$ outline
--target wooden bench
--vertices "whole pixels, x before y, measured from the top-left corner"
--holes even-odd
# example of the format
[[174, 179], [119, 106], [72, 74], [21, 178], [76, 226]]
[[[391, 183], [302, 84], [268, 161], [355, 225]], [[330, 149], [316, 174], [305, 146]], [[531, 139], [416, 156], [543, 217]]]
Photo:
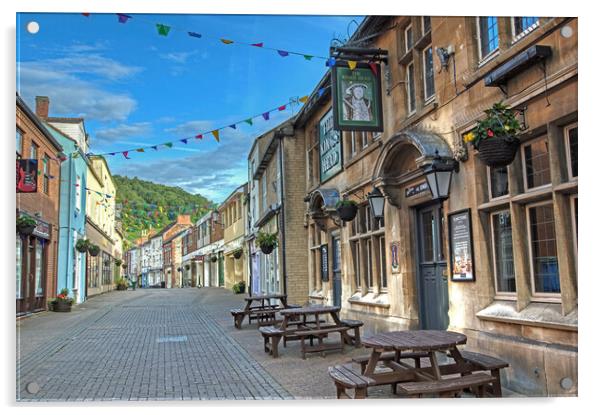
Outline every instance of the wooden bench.
[[274, 358], [278, 358], [278, 344], [284, 333], [281, 329], [271, 326], [267, 326], [265, 327], [260, 327], [259, 330], [263, 337], [264, 343], [264, 351], [271, 354]]
[[[422, 358], [428, 358], [429, 354], [426, 352], [399, 352], [396, 358], [396, 352], [389, 352], [381, 354], [380, 359], [382, 361], [394, 361], [398, 362], [402, 359], [414, 359], [414, 365], [417, 369], [421, 367], [420, 360]], [[368, 362], [370, 358], [370, 355], [366, 355], [353, 358], [352, 361], [361, 365], [361, 373], [364, 373]]]
[[420, 397], [423, 394], [437, 394], [441, 397], [459, 397], [464, 389], [469, 388], [476, 391], [476, 397], [483, 397], [485, 394], [485, 385], [489, 384], [495, 380], [494, 377], [485, 373], [477, 373], [458, 377], [438, 380], [400, 383], [399, 387], [402, 392], [409, 396], [416, 396]]
[[[337, 350], [344, 351], [344, 332], [348, 330], [348, 327], [344, 326], [338, 326], [334, 327], [306, 330], [300, 330], [293, 333], [301, 339], [301, 348], [302, 358], [306, 360], [306, 353], [310, 353], [321, 352], [322, 357], [325, 357], [324, 352], [328, 350]], [[332, 344], [333, 345], [324, 344], [323, 339], [328, 336], [329, 333], [336, 333], [337, 331], [340, 335], [340, 345]], [[306, 338], [318, 338], [318, 345], [314, 346], [312, 345], [308, 346], [305, 342]]]
[[364, 323], [358, 320], [349, 320], [341, 320], [341, 323], [347, 326], [351, 329], [353, 329], [354, 334], [349, 334], [347, 335], [353, 345], [357, 348], [361, 347], [360, 340], [360, 327], [362, 327]]
[[461, 354], [464, 359], [473, 366], [475, 370], [488, 371], [490, 375], [494, 377], [494, 380], [491, 385], [487, 385], [486, 391], [494, 397], [501, 397], [502, 393], [500, 375], [500, 369], [508, 367], [508, 363], [497, 358], [479, 353], [467, 351], [461, 351]]
[[241, 326], [243, 321], [246, 314], [246, 312], [242, 309], [231, 309], [230, 311], [234, 319], [234, 324], [237, 329], [241, 329]]
[[354, 399], [364, 399], [367, 395], [367, 387], [374, 385], [374, 380], [357, 373], [350, 368], [342, 365], [337, 365], [327, 369], [336, 386], [337, 399], [346, 398], [353, 398], [345, 392], [346, 389], [354, 389]]

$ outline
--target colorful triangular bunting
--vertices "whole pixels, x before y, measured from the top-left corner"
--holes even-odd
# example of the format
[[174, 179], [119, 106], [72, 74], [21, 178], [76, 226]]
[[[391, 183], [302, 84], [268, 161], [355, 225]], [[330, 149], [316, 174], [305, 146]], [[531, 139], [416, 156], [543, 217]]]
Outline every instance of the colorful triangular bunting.
[[159, 35], [166, 36], [167, 36], [170, 30], [170, 26], [169, 26], [162, 24], [156, 24], [157, 30]]

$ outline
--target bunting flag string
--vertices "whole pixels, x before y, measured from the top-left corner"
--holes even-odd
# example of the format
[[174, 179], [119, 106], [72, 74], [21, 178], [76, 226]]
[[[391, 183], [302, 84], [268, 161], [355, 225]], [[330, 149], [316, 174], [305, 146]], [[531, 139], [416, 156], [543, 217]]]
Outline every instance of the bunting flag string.
[[[156, 28], [158, 35], [167, 37], [171, 30], [179, 31], [184, 33], [190, 37], [200, 39], [204, 38], [216, 40], [225, 45], [241, 45], [258, 48], [268, 51], [275, 52], [282, 57], [286, 57], [290, 55], [294, 55], [302, 57], [307, 61], [312, 61], [313, 58], [328, 62], [329, 58], [322, 56], [300, 52], [286, 50], [265, 46], [265, 42], [256, 42], [250, 43], [217, 36], [213, 36], [168, 25], [149, 20], [139, 15], [116, 13], [118, 19], [118, 23], [125, 24], [132, 20], [139, 21], [154, 25]], [[88, 19], [92, 13], [80, 13]]]
[[[280, 112], [298, 103], [304, 104], [308, 101], [309, 95], [290, 99], [288, 103], [273, 108], [269, 110], [234, 123], [230, 123], [224, 126], [211, 130], [198, 133], [193, 136], [185, 137], [176, 140], [185, 144], [189, 144], [189, 140], [195, 139], [202, 140], [204, 135], [212, 134], [216, 142], [220, 143], [220, 131], [228, 128], [237, 129], [237, 126], [243, 124], [253, 125], [253, 119], [261, 116], [266, 121], [270, 120], [270, 114], [273, 112]], [[173, 141], [149, 145], [147, 146], [103, 153], [87, 153], [87, 156], [96, 156], [103, 155], [114, 156], [120, 153], [125, 157], [123, 158], [130, 160], [129, 152], [135, 152], [144, 153], [146, 149], [152, 149], [158, 151], [161, 146], [169, 148], [173, 148]], [[324, 93], [323, 88], [319, 91], [320, 96]]]

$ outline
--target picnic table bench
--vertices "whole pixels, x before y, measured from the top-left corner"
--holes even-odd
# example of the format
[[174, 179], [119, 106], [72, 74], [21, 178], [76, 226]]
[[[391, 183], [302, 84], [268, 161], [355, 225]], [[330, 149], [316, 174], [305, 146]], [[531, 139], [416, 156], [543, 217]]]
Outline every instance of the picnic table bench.
[[[245, 298], [246, 304], [244, 308], [232, 309], [230, 312], [234, 319], [234, 324], [237, 329], [241, 329], [245, 316], [247, 316], [250, 325], [255, 320], [259, 326], [271, 325], [281, 322], [281, 320], [277, 320], [276, 316], [279, 311], [289, 308], [301, 307], [297, 305], [289, 305], [286, 300], [287, 296], [282, 294], [273, 294], [269, 295], [262, 295], [250, 296]], [[275, 300], [280, 302], [280, 304], [271, 304]]]
[[[355, 373], [373, 380], [368, 386], [390, 384], [396, 394], [398, 386], [403, 394], [409, 396], [421, 396], [425, 394], [436, 394], [440, 396], [457, 396], [465, 389], [471, 389], [477, 397], [483, 397], [487, 391], [496, 396], [501, 396], [501, 387], [499, 383], [499, 369], [507, 367], [507, 363], [495, 358], [472, 352], [459, 352], [457, 345], [466, 344], [466, 336], [460, 333], [438, 330], [415, 330], [380, 333], [363, 340], [361, 344], [372, 349], [370, 356], [359, 357], [352, 360], [361, 365], [361, 373]], [[453, 363], [439, 364], [436, 357], [437, 352], [447, 353], [454, 361]], [[375, 372], [376, 367], [379, 362], [391, 370]], [[337, 388], [337, 396], [341, 385], [341, 380], [331, 374]], [[428, 358], [431, 366], [421, 367], [420, 358]], [[408, 358], [414, 359], [414, 366], [402, 361]], [[488, 369], [491, 373], [472, 373]]]
[[370, 378], [357, 373], [348, 367], [341, 365], [336, 365], [336, 366], [328, 368], [329, 374], [333, 379], [335, 383], [337, 391], [337, 399], [340, 399], [344, 397], [351, 398], [351, 396], [346, 393], [346, 389], [354, 389], [354, 399], [364, 399], [367, 395], [367, 387], [373, 385], [374, 381]]

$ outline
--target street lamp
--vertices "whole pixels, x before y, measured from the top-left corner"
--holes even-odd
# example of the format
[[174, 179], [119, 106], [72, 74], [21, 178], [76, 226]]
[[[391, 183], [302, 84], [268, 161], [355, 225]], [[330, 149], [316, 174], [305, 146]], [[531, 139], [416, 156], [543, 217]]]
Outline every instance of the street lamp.
[[380, 222], [384, 215], [384, 203], [385, 199], [384, 196], [378, 188], [374, 187], [373, 189], [367, 196], [373, 216]]
[[452, 172], [457, 169], [457, 162], [454, 160], [449, 158], [443, 159], [436, 150], [436, 154], [431, 163], [423, 167], [423, 172], [426, 177], [429, 188], [433, 199], [442, 201], [448, 199], [450, 186], [451, 182]]

